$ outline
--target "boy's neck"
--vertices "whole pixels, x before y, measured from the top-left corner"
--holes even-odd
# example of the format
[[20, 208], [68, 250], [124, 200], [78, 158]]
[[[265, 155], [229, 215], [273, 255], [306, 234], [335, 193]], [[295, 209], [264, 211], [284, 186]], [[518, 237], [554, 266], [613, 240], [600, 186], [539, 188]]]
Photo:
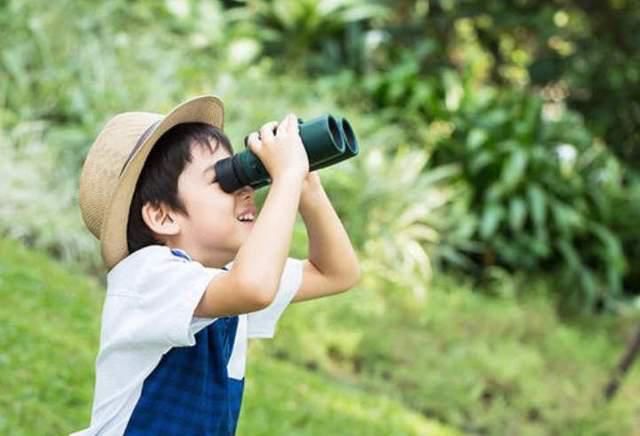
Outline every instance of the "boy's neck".
[[207, 252], [209, 253], [201, 253], [196, 247], [190, 247], [186, 244], [182, 243], [175, 242], [164, 244], [173, 250], [178, 250], [188, 256], [191, 260], [196, 261], [206, 267], [221, 269], [227, 265], [235, 259], [235, 253], [225, 253], [221, 252], [215, 253]]

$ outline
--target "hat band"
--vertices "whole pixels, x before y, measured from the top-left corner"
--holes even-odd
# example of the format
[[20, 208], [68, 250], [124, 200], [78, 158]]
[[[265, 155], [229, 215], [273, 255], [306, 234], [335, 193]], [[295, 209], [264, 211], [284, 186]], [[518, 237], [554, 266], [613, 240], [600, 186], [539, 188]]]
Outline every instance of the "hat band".
[[140, 147], [149, 136], [152, 132], [155, 127], [159, 124], [161, 120], [157, 120], [148, 127], [142, 134], [137, 141], [123, 165], [120, 174], [121, 176], [129, 162], [135, 154]]

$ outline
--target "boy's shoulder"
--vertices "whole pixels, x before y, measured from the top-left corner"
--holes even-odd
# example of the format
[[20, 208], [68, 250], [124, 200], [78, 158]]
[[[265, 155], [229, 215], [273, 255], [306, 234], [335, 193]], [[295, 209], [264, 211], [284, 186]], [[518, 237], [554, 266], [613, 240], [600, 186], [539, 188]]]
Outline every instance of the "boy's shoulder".
[[163, 245], [149, 245], [132, 253], [115, 265], [107, 274], [107, 290], [116, 289], [142, 290], [149, 286], [157, 287], [183, 280], [189, 281], [210, 278], [214, 275], [229, 269], [233, 262], [231, 262], [222, 268], [209, 268], [192, 259], [186, 251], [177, 248], [173, 248]]
[[143, 277], [149, 275], [155, 276], [172, 273], [177, 265], [192, 263], [191, 259], [187, 253], [181, 250], [162, 245], [150, 245], [135, 251], [119, 262], [107, 273], [107, 283], [109, 288], [114, 287], [118, 287], [125, 283], [129, 287]]
[[130, 254], [119, 262], [108, 272], [108, 276], [120, 275], [125, 271], [130, 271], [140, 267], [145, 264], [149, 264], [151, 262], [160, 261], [172, 257], [171, 249], [167, 246], [161, 245], [149, 245]]

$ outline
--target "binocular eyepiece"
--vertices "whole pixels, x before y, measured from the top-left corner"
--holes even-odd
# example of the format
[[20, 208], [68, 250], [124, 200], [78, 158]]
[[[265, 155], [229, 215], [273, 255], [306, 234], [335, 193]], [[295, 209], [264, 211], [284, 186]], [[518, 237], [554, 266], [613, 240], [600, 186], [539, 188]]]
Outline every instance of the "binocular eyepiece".
[[[330, 166], [357, 155], [359, 151], [359, 145], [355, 133], [350, 124], [345, 118], [335, 117], [329, 114], [306, 121], [298, 119], [301, 139], [308, 156], [310, 171], [316, 170]], [[247, 147], [241, 152], [217, 162], [215, 166], [216, 178], [224, 192], [230, 193], [245, 186], [250, 186], [256, 189], [266, 186], [271, 183], [271, 179], [261, 160]]]

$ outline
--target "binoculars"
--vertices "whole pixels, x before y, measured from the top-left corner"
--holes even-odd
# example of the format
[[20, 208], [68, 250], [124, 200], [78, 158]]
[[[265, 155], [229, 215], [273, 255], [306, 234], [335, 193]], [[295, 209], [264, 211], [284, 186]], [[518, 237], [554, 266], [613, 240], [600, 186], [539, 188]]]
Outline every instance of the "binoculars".
[[[309, 170], [313, 171], [330, 166], [357, 155], [359, 151], [359, 145], [354, 132], [350, 124], [345, 118], [335, 117], [329, 114], [306, 121], [298, 119], [300, 135], [309, 160]], [[215, 166], [216, 179], [225, 192], [230, 193], [248, 185], [257, 190], [271, 183], [271, 179], [267, 171], [259, 159], [248, 147], [247, 148], [241, 152], [217, 162]]]

